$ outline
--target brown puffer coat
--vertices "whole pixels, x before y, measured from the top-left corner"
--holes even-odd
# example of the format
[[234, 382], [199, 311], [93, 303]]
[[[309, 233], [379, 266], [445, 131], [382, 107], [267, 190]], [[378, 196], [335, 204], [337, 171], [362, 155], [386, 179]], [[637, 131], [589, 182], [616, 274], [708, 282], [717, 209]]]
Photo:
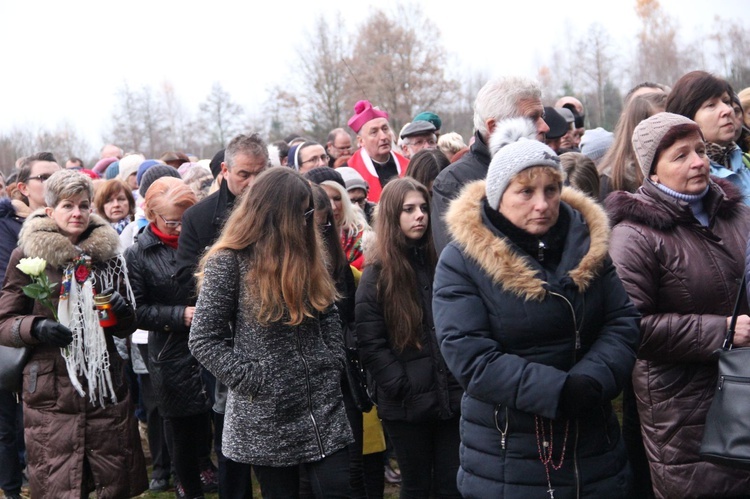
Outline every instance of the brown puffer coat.
[[[118, 324], [105, 330], [112, 381], [118, 403], [108, 403], [105, 408], [91, 403], [88, 396], [82, 398], [73, 388], [60, 349], [34, 339], [31, 335], [32, 324], [36, 318], [54, 318], [49, 309], [25, 296], [20, 288], [30, 282], [30, 278], [15, 267], [23, 257], [41, 257], [47, 261], [46, 273], [51, 283], [61, 283], [62, 268], [77, 252], [67, 237], [58, 232], [56, 223], [39, 210], [25, 221], [19, 239], [19, 246], [11, 255], [0, 300], [0, 344], [11, 346], [32, 346], [33, 351], [24, 371], [22, 392], [28, 473], [32, 498], [80, 499], [83, 490], [96, 493], [98, 498], [125, 498], [138, 495], [147, 488], [146, 469], [132, 404], [123, 372], [123, 362], [117, 352], [111, 335], [126, 336], [134, 329], [135, 315], [118, 319]], [[88, 230], [79, 242], [79, 247], [91, 256], [94, 269], [117, 254], [119, 241], [116, 232], [101, 218], [91, 214]], [[120, 274], [120, 292], [125, 298], [124, 275]], [[51, 298], [57, 307], [59, 291], [55, 290]], [[102, 283], [96, 282], [96, 288], [101, 289]], [[87, 381], [81, 378], [85, 390]]]
[[[750, 208], [743, 205], [740, 192], [728, 182], [714, 179], [703, 203], [710, 217], [709, 227], [702, 227], [693, 216], [689, 205], [665, 194], [648, 181], [634, 194], [618, 191], [607, 198], [607, 209], [615, 226], [612, 233], [610, 252], [626, 290], [642, 315], [641, 326], [642, 339], [633, 378], [643, 435], [656, 495], [663, 498], [722, 497], [746, 494], [750, 491], [750, 472], [733, 470], [700, 461], [699, 451], [706, 415], [714, 394], [718, 365], [712, 354], [721, 344], [726, 331], [726, 317], [731, 316], [743, 273], [745, 248], [750, 228]], [[748, 314], [746, 303], [740, 313]]]

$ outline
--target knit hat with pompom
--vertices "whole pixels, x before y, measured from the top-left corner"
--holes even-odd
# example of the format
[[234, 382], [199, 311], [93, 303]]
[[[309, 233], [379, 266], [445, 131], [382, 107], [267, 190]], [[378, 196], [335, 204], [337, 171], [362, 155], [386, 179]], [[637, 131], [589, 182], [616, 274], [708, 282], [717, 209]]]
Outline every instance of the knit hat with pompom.
[[502, 196], [515, 175], [528, 168], [538, 166], [549, 166], [561, 172], [560, 160], [554, 151], [543, 143], [536, 140], [537, 129], [533, 122], [527, 118], [519, 117], [501, 121], [497, 124], [490, 141], [490, 149], [493, 154], [486, 178], [486, 193], [489, 205], [494, 209], [498, 208]]
[[348, 126], [356, 133], [358, 133], [364, 124], [376, 118], [383, 118], [388, 119], [389, 116], [387, 112], [374, 108], [370, 102], [366, 100], [361, 100], [356, 103], [354, 108], [355, 114], [348, 121]]

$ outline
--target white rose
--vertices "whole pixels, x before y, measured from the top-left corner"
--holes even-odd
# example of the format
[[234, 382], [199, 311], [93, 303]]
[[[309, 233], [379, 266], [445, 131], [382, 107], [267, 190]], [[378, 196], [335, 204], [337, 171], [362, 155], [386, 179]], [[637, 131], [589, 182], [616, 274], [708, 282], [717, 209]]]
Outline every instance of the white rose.
[[33, 258], [22, 258], [19, 263], [16, 267], [20, 270], [25, 274], [33, 277], [41, 275], [44, 271], [47, 264], [43, 258], [35, 257]]

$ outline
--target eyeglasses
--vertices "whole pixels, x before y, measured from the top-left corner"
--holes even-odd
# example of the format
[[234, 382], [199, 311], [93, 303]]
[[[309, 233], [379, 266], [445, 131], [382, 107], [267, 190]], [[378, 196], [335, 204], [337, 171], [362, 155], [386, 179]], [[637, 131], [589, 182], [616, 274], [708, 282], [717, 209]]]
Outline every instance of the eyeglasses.
[[330, 146], [340, 152], [347, 152], [351, 151], [352, 147], [351, 145], [349, 146], [345, 146], [341, 147], [333, 145]]
[[53, 174], [40, 174], [40, 175], [29, 177], [28, 180], [38, 180], [42, 182], [42, 183], [48, 180], [52, 175]]
[[166, 227], [171, 228], [176, 228], [180, 226], [181, 226], [182, 222], [180, 221], [166, 220], [162, 215], [158, 215], [163, 221]]
[[418, 146], [422, 147], [427, 146], [432, 147], [437, 145], [437, 143], [435, 139], [429, 138], [420, 138], [406, 143], [408, 144], [406, 145], [414, 146]]
[[327, 154], [321, 154], [323, 155], [313, 157], [308, 159], [304, 161], [301, 161], [300, 164], [303, 164], [315, 161], [315, 162], [327, 164], [330, 158]]
[[313, 207], [304, 212], [304, 218], [308, 220], [313, 216], [315, 210], [314, 207]]

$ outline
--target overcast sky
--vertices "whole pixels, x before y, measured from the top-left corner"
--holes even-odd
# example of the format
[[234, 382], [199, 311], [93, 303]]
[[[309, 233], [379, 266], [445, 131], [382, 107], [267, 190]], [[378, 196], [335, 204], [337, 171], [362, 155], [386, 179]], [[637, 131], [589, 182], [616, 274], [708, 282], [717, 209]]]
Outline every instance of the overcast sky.
[[[214, 81], [219, 81], [235, 100], [253, 113], [260, 113], [268, 89], [284, 80], [317, 16], [340, 11], [348, 26], [357, 27], [367, 16], [373, 6], [392, 9], [396, 0], [343, 0], [256, 0], [243, 2], [235, 0], [186, 1], [148, 0], [114, 1], [0, 0], [0, 42], [3, 70], [0, 79], [0, 130], [6, 131], [15, 126], [41, 126], [52, 128], [67, 119], [98, 149], [115, 103], [115, 92], [126, 80], [134, 89], [146, 84], [157, 89], [165, 79], [172, 83], [185, 106], [192, 110], [207, 96]], [[445, 47], [455, 58], [454, 69], [485, 70], [489, 75], [518, 74], [533, 76], [553, 45], [562, 43], [567, 32], [585, 31], [592, 22], [602, 23], [616, 42], [633, 47], [638, 25], [634, 10], [635, 0], [563, 0], [454, 1], [420, 1], [425, 14], [439, 27]], [[680, 32], [689, 36], [710, 31], [715, 14], [728, 19], [734, 14], [747, 21], [748, 0], [661, 0], [662, 8], [679, 23]]]

